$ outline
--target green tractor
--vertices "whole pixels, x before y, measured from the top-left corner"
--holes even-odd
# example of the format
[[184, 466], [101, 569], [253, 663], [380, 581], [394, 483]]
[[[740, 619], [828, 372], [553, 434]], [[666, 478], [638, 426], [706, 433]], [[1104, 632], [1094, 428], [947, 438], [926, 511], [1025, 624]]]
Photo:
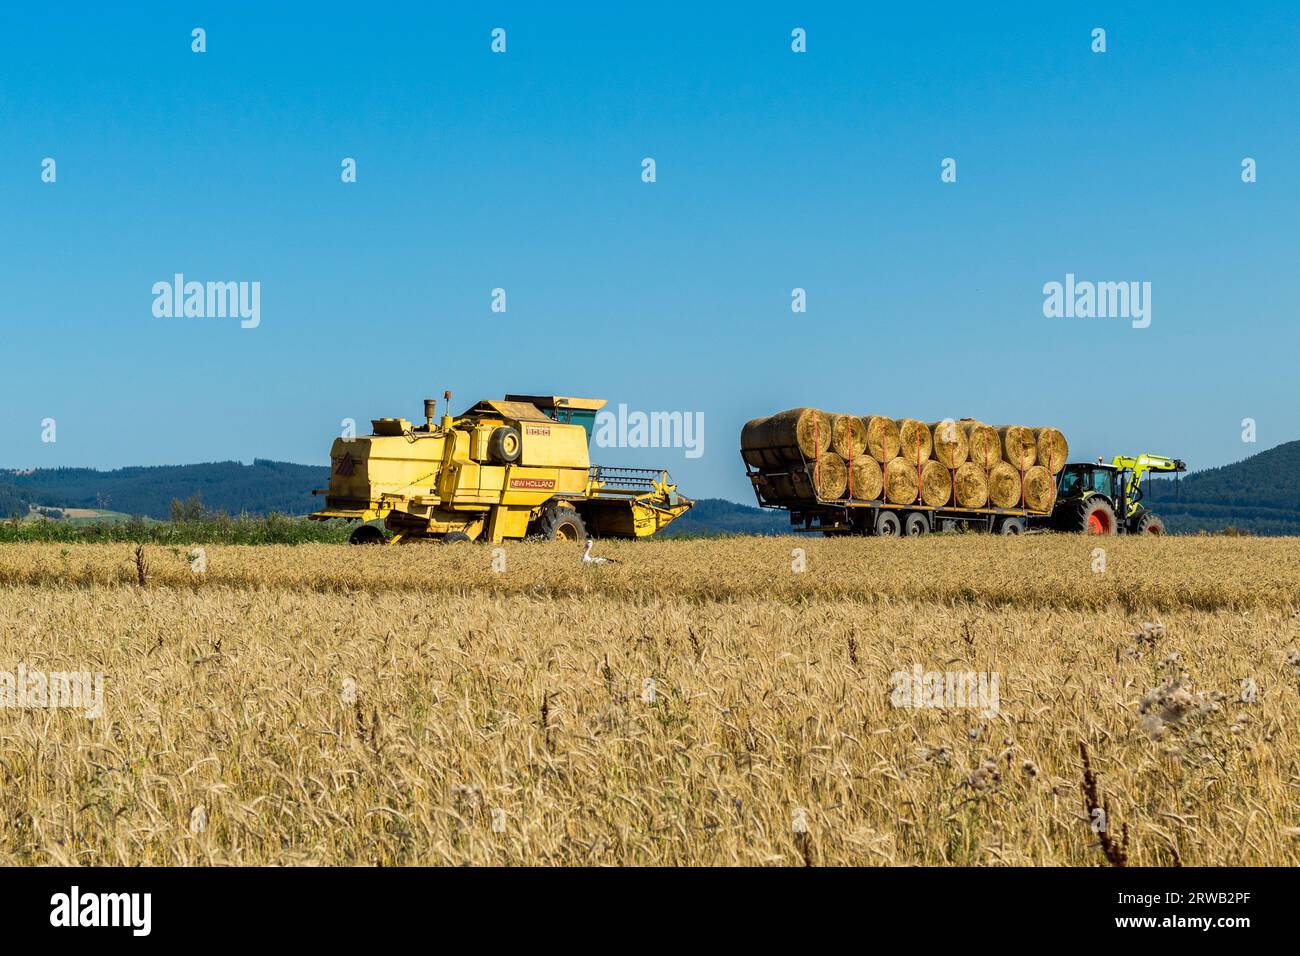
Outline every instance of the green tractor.
[[1143, 453], [1136, 457], [1116, 456], [1111, 463], [1075, 463], [1066, 465], [1059, 476], [1057, 498], [1049, 523], [1055, 530], [1099, 535], [1118, 534], [1163, 534], [1165, 530], [1162, 520], [1142, 505], [1142, 476], [1156, 472], [1180, 473], [1187, 470], [1184, 461]]

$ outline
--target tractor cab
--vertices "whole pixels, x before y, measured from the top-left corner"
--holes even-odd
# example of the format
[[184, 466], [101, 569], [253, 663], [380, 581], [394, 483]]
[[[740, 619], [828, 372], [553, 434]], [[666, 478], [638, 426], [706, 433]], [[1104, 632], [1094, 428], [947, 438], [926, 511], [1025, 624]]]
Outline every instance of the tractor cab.
[[1113, 504], [1116, 497], [1116, 490], [1120, 470], [1111, 465], [1087, 463], [1073, 463], [1066, 465], [1059, 475], [1057, 501], [1064, 499], [1078, 500], [1090, 494], [1104, 494]]

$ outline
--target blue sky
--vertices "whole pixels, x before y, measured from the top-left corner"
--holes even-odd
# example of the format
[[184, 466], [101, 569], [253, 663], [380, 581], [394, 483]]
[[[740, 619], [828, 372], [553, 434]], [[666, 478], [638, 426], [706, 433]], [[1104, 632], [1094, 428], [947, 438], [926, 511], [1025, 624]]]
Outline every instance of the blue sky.
[[[794, 405], [935, 419], [950, 416], [1062, 426], [1077, 458], [1146, 451], [1182, 456], [1194, 469], [1222, 464], [1300, 436], [1296, 391], [1300, 14], [1293, 5], [1122, 4], [925, 7], [847, 4], [444, 5], [162, 4], [125, 8], [9, 4], [0, 13], [0, 445], [0, 467], [113, 466], [261, 458], [324, 463], [341, 419], [420, 414], [421, 399], [453, 389], [457, 407], [510, 391], [595, 395], [634, 409], [703, 412], [706, 453], [692, 460], [680, 449], [596, 449], [604, 463], [670, 467], [688, 494], [750, 500], [736, 444], [744, 420]], [[261, 326], [250, 330], [229, 319], [155, 318], [151, 286], [180, 271], [193, 280], [261, 282]], [[1065, 278], [1152, 283], [1152, 322], [1043, 317], [1043, 284]], [[790, 312], [791, 288], [807, 289], [808, 312]], [[1259, 444], [1242, 444], [1241, 420], [1255, 418]], [[342, 158], [357, 159], [358, 182], [340, 182]], [[507, 53], [490, 52], [492, 28], [507, 29]], [[790, 51], [792, 28], [806, 28], [808, 53]], [[957, 183], [939, 181], [944, 157], [957, 159]], [[1258, 182], [1241, 182], [1242, 157], [1257, 160]], [[207, 30], [207, 53], [191, 52], [192, 28]], [[489, 310], [495, 287], [507, 290], [507, 314]], [[1092, 28], [1107, 30], [1107, 52], [1090, 51]], [[57, 182], [41, 182], [42, 158], [57, 160]], [[57, 420], [57, 443], [41, 442], [42, 419]], [[641, 182], [642, 158], [656, 159], [657, 182]]]

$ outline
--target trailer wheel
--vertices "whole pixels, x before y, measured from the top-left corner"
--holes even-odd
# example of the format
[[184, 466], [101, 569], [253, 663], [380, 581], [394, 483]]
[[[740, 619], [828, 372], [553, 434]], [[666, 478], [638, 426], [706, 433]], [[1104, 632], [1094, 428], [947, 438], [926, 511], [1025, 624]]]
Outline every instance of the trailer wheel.
[[489, 439], [488, 449], [489, 457], [506, 464], [516, 463], [519, 459], [521, 454], [521, 437], [518, 429], [511, 426], [503, 426], [495, 429]]
[[381, 545], [385, 543], [384, 531], [376, 525], [364, 524], [355, 529], [350, 536], [349, 543], [353, 545]]
[[910, 512], [905, 517], [903, 524], [903, 535], [909, 537], [918, 537], [927, 533], [930, 531], [930, 525], [926, 515], [920, 512]]
[[587, 535], [585, 525], [580, 515], [570, 507], [549, 508], [541, 515], [536, 524], [536, 533], [544, 540], [559, 540], [585, 542]]
[[1015, 516], [1001, 518], [997, 533], [1004, 535], [1022, 535], [1025, 531], [1025, 522], [1023, 518]]
[[875, 524], [875, 535], [880, 536], [899, 536], [901, 532], [901, 526], [897, 514], [891, 510], [879, 509]]

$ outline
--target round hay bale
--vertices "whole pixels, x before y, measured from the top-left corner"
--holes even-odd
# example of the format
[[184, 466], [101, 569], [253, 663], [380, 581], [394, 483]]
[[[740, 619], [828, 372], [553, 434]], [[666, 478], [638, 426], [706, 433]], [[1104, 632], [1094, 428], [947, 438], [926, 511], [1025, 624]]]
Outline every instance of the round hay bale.
[[854, 499], [872, 501], [880, 498], [883, 486], [883, 474], [880, 464], [870, 455], [861, 454], [848, 461], [848, 474], [847, 497]]
[[771, 468], [784, 463], [798, 462], [801, 456], [809, 461], [829, 452], [832, 437], [830, 416], [820, 410], [809, 408], [795, 408], [748, 423], [742, 431], [742, 449], [751, 452], [757, 460], [767, 460]]
[[764, 447], [765, 437], [764, 429], [769, 420], [768, 416], [751, 420], [744, 425], [741, 432], [741, 446], [742, 458], [749, 467], [761, 471], [778, 467], [780, 463], [773, 452]]
[[864, 420], [866, 427], [866, 450], [877, 462], [883, 465], [899, 455], [900, 443], [898, 426], [893, 419], [882, 416], [866, 416]]
[[987, 479], [989, 501], [993, 506], [1001, 508], [1014, 508], [1019, 506], [1021, 498], [1020, 473], [1007, 462], [1003, 461], [995, 464], [989, 472]]
[[1056, 481], [1047, 468], [1041, 465], [1035, 465], [1027, 470], [1024, 477], [1024, 499], [1027, 508], [1032, 511], [1042, 513], [1050, 512], [1053, 506], [1056, 494]]
[[894, 504], [907, 504], [916, 503], [918, 496], [918, 472], [916, 464], [901, 457], [895, 457], [886, 464], [884, 471], [884, 490], [887, 500]]
[[933, 443], [932, 457], [948, 469], [954, 469], [966, 462], [969, 454], [969, 440], [965, 429], [952, 419], [946, 419], [930, 426]]
[[953, 480], [951, 472], [939, 461], [932, 459], [924, 463], [921, 474], [921, 497], [924, 504], [930, 507], [942, 507], [949, 502], [953, 488]]
[[1002, 447], [1004, 460], [1021, 472], [1036, 464], [1038, 444], [1036, 430], [1022, 426], [1008, 425], [999, 428], [998, 433], [1002, 440]]
[[904, 418], [897, 421], [899, 429], [900, 445], [899, 456], [911, 462], [914, 469], [930, 458], [932, 449], [932, 439], [929, 427], [923, 422], [913, 419]]
[[973, 462], [986, 472], [1002, 459], [1002, 442], [997, 430], [991, 426], [975, 420], [963, 419], [960, 423], [966, 433], [968, 440], [968, 461]]
[[773, 500], [778, 501], [807, 500], [812, 497], [811, 485], [806, 476], [800, 473], [794, 474], [776, 474], [765, 476], [771, 490]]
[[982, 508], [988, 503], [988, 482], [983, 468], [975, 462], [968, 461], [958, 467], [955, 474], [956, 502], [961, 508]]
[[850, 461], [864, 452], [866, 444], [866, 425], [862, 418], [857, 416], [837, 414], [831, 416], [832, 437], [831, 444], [832, 449], [843, 458]]
[[821, 455], [816, 461], [808, 463], [807, 470], [817, 497], [824, 499], [837, 499], [843, 496], [847, 488], [847, 466], [843, 458], [833, 453]]
[[1045, 466], [1052, 475], [1058, 474], [1067, 462], [1069, 450], [1068, 442], [1062, 432], [1054, 428], [1046, 427], [1037, 430], [1037, 459], [1036, 464]]

